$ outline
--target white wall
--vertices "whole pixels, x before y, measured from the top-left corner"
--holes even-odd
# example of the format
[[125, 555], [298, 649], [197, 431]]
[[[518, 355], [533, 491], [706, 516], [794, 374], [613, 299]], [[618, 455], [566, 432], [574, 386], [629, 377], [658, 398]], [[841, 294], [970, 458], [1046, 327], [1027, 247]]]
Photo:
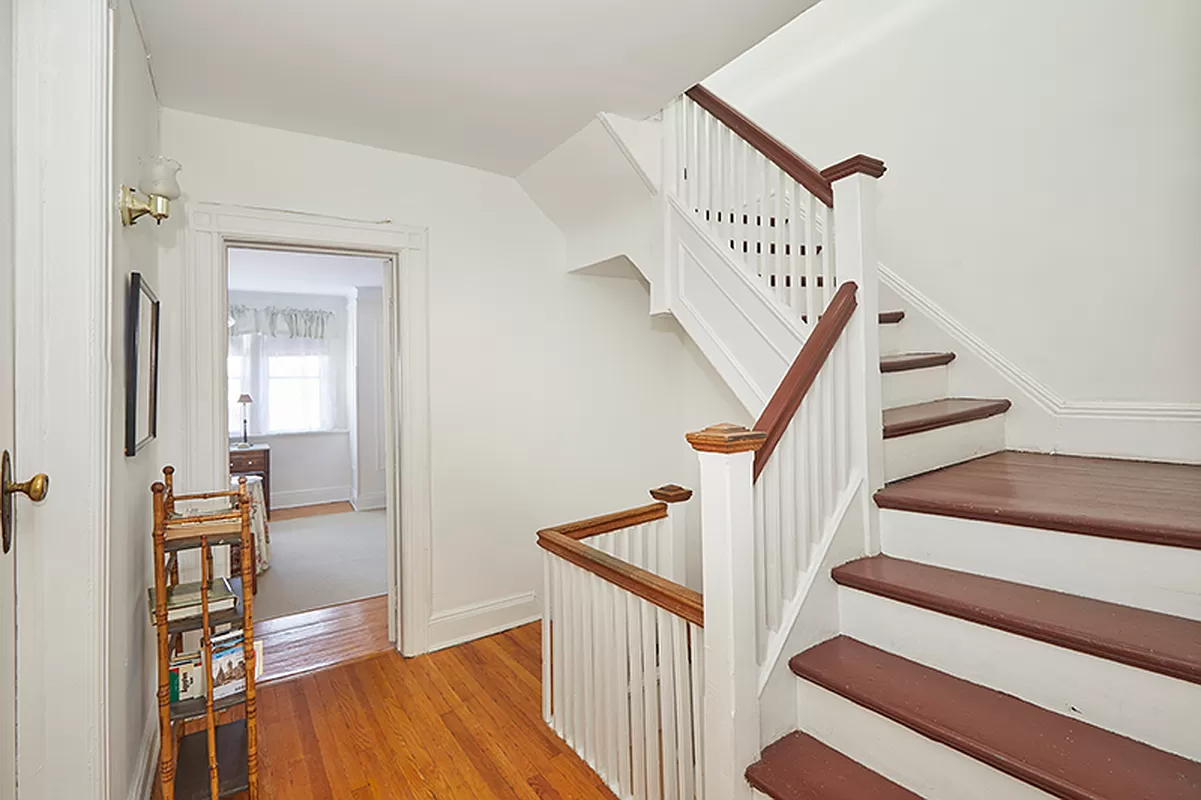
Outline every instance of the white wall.
[[[515, 621], [539, 610], [532, 597], [541, 582], [540, 557], [533, 538], [539, 527], [644, 503], [647, 488], [671, 481], [695, 485], [696, 458], [683, 439], [684, 431], [724, 419], [746, 421], [737, 402], [683, 341], [675, 325], [654, 323], [647, 315], [647, 291], [636, 281], [564, 274], [564, 240], [513, 179], [464, 167], [372, 148], [163, 109], [163, 149], [182, 162], [185, 201], [215, 201], [428, 226], [430, 261], [430, 352], [433, 519], [433, 640], [471, 629], [474, 620]], [[164, 254], [163, 273], [178, 274], [182, 253], [175, 248]], [[168, 369], [178, 371], [182, 353], [168, 355]], [[179, 308], [177, 283], [167, 305]], [[178, 374], [167, 379], [178, 392]]]
[[[265, 443], [271, 445], [271, 508], [282, 508], [349, 500], [351, 495], [351, 454], [348, 379], [349, 359], [340, 355], [347, 351], [348, 314], [346, 297], [275, 292], [262, 292], [230, 290], [230, 303], [260, 308], [269, 306], [319, 309], [333, 312], [335, 316], [329, 328], [331, 352], [339, 354], [334, 360], [336, 366], [334, 379], [338, 388], [337, 413], [334, 431], [254, 435], [249, 438], [254, 443]], [[240, 416], [230, 424], [240, 425]], [[240, 436], [231, 436], [231, 441], [240, 440]]]
[[385, 507], [386, 503], [386, 449], [384, 393], [384, 368], [385, 364], [384, 341], [383, 294], [379, 287], [360, 287], [357, 295], [355, 331], [355, 373], [357, 415], [353, 433], [356, 439], [355, 456], [355, 480], [352, 501], [357, 509], [362, 510]]
[[1023, 371], [1069, 403], [1195, 414], [1201, 423], [1201, 315], [1195, 313], [1201, 286], [1196, 254], [1201, 243], [1201, 102], [1200, 4], [1192, 0], [1061, 0], [1050, 4], [1036, 0], [824, 0], [706, 81], [706, 85], [820, 167], [861, 151], [882, 158], [890, 169], [880, 183], [881, 261]]
[[[152, 715], [157, 707], [154, 694], [156, 681], [153, 634], [146, 605], [146, 588], [151, 582], [152, 514], [150, 484], [161, 477], [160, 441], [152, 441], [132, 459], [124, 455], [125, 427], [125, 309], [130, 272], [138, 270], [155, 290], [161, 289], [158, 262], [159, 229], [148, 218], [127, 229], [114, 220], [111, 354], [112, 374], [111, 429], [111, 499], [109, 665], [109, 797], [119, 800], [139, 788], [155, 732]], [[128, 1], [124, 0], [116, 6], [113, 111], [113, 167], [111, 196], [116, 198], [119, 183], [136, 184], [139, 176], [139, 157], [158, 154], [158, 108], [146, 63], [146, 56]], [[170, 417], [160, 405], [159, 431]]]

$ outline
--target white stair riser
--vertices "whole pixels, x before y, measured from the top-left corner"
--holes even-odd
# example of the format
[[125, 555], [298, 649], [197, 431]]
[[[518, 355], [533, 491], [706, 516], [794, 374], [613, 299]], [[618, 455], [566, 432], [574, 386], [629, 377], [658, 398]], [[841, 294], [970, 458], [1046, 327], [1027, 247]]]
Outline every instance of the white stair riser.
[[1155, 545], [1013, 525], [885, 509], [880, 514], [883, 552], [896, 557], [1194, 619], [1201, 621], [1201, 550]]
[[1201, 759], [1201, 736], [1197, 735], [1201, 711], [1201, 686], [852, 589], [842, 587], [839, 596], [841, 629], [846, 635], [948, 674], [1010, 694], [1036, 705], [1195, 760]]
[[878, 328], [879, 333], [880, 355], [889, 355], [904, 352], [902, 338], [901, 326], [903, 325], [903, 321], [900, 323], [894, 323], [880, 324]]
[[892, 481], [930, 471], [1002, 450], [1005, 445], [1004, 414], [999, 414], [988, 418], [944, 427], [924, 432], [884, 440], [885, 481]]
[[798, 684], [801, 729], [872, 770], [928, 800], [964, 800], [968, 798], [986, 798], [990, 800], [1046, 800], [1052, 796], [1005, 774], [969, 756], [947, 747], [808, 681], [801, 679]]
[[928, 368], [887, 373], [882, 374], [882, 407], [886, 409], [943, 399], [949, 396], [949, 384], [948, 365]]

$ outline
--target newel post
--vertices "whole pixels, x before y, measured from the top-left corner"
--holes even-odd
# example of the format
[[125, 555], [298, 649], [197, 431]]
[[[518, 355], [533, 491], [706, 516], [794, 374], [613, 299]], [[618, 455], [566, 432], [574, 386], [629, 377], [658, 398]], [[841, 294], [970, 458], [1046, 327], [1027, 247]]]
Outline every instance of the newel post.
[[665, 533], [660, 542], [660, 564], [664, 571], [664, 576], [680, 584], [686, 584], [686, 565], [687, 535], [684, 503], [693, 496], [692, 490], [673, 484], [669, 484], [648, 491], [653, 499], [667, 504], [667, 522]]
[[857, 284], [858, 309], [848, 328], [851, 347], [851, 393], [854, 419], [853, 458], [865, 481], [862, 495], [867, 553], [879, 553], [879, 514], [871, 495], [884, 485], [882, 384], [879, 366], [879, 296], [876, 212], [878, 183], [886, 168], [882, 161], [861, 154], [822, 170], [822, 175], [832, 182], [834, 197], [834, 249], [835, 267], [839, 282], [852, 281]]
[[753, 497], [753, 464], [755, 452], [762, 446], [767, 434], [731, 424], [720, 424], [686, 436], [699, 455], [704, 586], [704, 731], [705, 795], [712, 798], [752, 798], [752, 792], [744, 777], [745, 768], [759, 758], [758, 664], [756, 656]]

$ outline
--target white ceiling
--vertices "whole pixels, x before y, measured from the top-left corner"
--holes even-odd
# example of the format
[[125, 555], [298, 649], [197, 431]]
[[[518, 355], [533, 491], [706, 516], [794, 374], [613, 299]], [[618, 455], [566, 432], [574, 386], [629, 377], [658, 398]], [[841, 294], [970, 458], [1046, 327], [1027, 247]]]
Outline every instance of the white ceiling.
[[417, 0], [134, 0], [162, 106], [381, 147], [516, 175], [586, 125], [600, 110], [641, 118], [657, 112], [671, 97], [707, 76], [817, 1], [807, 0]]
[[242, 248], [230, 248], [228, 255], [229, 289], [233, 290], [325, 295], [351, 295], [357, 287], [383, 287], [385, 262], [382, 258]]

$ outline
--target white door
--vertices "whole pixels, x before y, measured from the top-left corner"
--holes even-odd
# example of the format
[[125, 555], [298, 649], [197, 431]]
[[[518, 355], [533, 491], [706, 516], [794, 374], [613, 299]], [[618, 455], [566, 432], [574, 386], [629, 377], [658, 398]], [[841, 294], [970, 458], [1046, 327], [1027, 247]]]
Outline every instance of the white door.
[[[13, 77], [12, 0], [0, 0], [0, 451], [13, 452], [15, 432], [14, 403], [13, 209]], [[15, 713], [16, 691], [15, 605], [15, 548], [7, 554], [0, 553], [0, 800], [12, 800], [15, 796]], [[19, 509], [14, 509], [13, 522], [19, 517]], [[19, 470], [24, 466], [15, 461], [14, 467]]]

